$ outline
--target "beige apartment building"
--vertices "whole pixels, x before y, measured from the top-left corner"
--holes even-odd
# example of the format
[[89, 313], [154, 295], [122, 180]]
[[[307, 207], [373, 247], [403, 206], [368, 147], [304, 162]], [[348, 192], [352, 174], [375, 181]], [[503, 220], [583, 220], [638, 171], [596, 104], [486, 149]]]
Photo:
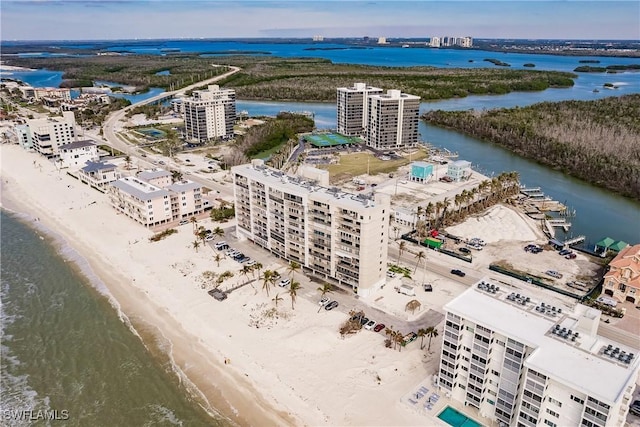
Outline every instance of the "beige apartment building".
[[184, 111], [185, 129], [185, 138], [188, 142], [200, 144], [205, 143], [215, 138], [233, 136], [234, 132], [233, 128], [236, 118], [236, 98], [235, 91], [231, 89], [222, 89], [217, 85], [210, 85], [207, 90], [199, 90], [193, 91], [192, 96], [187, 98], [182, 99], [181, 109]]
[[300, 263], [304, 269], [319, 277], [351, 288], [360, 295], [365, 296], [384, 285], [387, 269], [387, 242], [389, 216], [391, 212], [389, 195], [377, 193], [370, 195], [345, 193], [336, 188], [320, 187], [316, 182], [304, 178], [289, 176], [280, 171], [265, 166], [261, 160], [255, 160], [250, 164], [236, 166], [231, 169], [233, 177], [238, 238], [251, 240], [279, 257]]
[[447, 397], [461, 402], [485, 425], [534, 427], [539, 426], [559, 427], [570, 426], [623, 426], [632, 400], [640, 367], [639, 351], [597, 334], [601, 311], [577, 303], [573, 310], [566, 310], [516, 292], [514, 288], [505, 288], [487, 280], [482, 280], [444, 306], [446, 314], [439, 371], [437, 377], [439, 387]]
[[366, 144], [374, 149], [386, 151], [416, 146], [419, 140], [418, 126], [419, 122], [420, 97], [403, 93], [399, 90], [388, 90], [386, 94], [375, 94], [368, 96], [368, 107], [367, 112], [368, 116], [365, 135]]
[[121, 178], [111, 183], [108, 188], [109, 195], [112, 206], [117, 210], [147, 227], [160, 225], [181, 219], [185, 219], [203, 212], [206, 204], [202, 198], [201, 186], [195, 182], [184, 180], [174, 183], [169, 180], [168, 185], [161, 187], [139, 177], [155, 176], [156, 182], [166, 183], [158, 170], [150, 170], [140, 174], [136, 177], [127, 177]]
[[55, 158], [59, 156], [59, 146], [74, 142], [76, 138], [75, 129], [75, 117], [73, 112], [63, 112], [61, 116], [57, 116], [38, 119], [30, 119], [26, 121], [26, 125], [20, 126], [18, 131], [20, 145], [26, 148], [32, 148], [39, 153], [49, 158]]
[[613, 297], [619, 302], [632, 302], [636, 307], [640, 307], [640, 244], [632, 246], [628, 246], [619, 252], [613, 260], [609, 264], [609, 271], [604, 275], [603, 294]]
[[343, 135], [352, 136], [364, 136], [368, 117], [368, 96], [383, 93], [383, 89], [369, 86], [365, 83], [355, 83], [353, 87], [345, 87], [337, 88], [337, 132]]

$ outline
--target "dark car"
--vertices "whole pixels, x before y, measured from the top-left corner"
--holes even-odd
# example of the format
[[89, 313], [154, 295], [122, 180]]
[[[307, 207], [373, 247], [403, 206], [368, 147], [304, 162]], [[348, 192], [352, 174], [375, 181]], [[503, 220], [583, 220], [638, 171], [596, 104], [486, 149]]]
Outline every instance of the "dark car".
[[361, 319], [360, 317], [360, 322], [363, 326], [368, 323], [370, 319], [366, 318], [367, 317], [362, 317]]
[[564, 255], [568, 255], [570, 252], [571, 254], [571, 250], [565, 249], [559, 251], [559, 255], [564, 256]]
[[336, 301], [331, 301], [325, 305], [325, 310], [331, 310], [334, 308], [338, 307], [339, 303]]
[[635, 400], [630, 407], [630, 412], [635, 415], [638, 416], [640, 416], [640, 400]]
[[471, 252], [470, 249], [464, 247], [460, 247], [462, 248], [459, 248], [459, 251], [463, 253], [467, 253], [467, 254]]
[[433, 288], [431, 284], [423, 284], [424, 291], [427, 292], [432, 292], [433, 290]]
[[565, 256], [566, 259], [574, 259], [578, 256], [574, 253], [572, 252], [566, 255]]
[[456, 275], [460, 277], [465, 277], [466, 273], [458, 269], [452, 269], [450, 273]]
[[385, 329], [385, 324], [380, 323], [376, 325], [373, 330], [375, 331], [373, 332], [379, 332]]

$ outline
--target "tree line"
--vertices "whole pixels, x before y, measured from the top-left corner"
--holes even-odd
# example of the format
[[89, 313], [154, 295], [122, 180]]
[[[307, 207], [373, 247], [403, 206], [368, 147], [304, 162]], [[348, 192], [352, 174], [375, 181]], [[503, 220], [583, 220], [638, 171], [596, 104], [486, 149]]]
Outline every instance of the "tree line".
[[471, 136], [499, 144], [518, 154], [552, 167], [596, 185], [606, 188], [640, 201], [640, 94], [613, 97], [592, 101], [545, 102], [522, 108], [498, 109], [486, 111], [430, 111], [421, 117], [429, 123], [457, 130]]

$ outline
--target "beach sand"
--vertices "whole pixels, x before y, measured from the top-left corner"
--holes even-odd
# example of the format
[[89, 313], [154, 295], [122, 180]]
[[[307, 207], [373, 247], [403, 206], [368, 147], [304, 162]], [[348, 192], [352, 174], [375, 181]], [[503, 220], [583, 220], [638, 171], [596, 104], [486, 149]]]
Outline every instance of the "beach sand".
[[[295, 278], [303, 283], [295, 308], [291, 308], [290, 298], [279, 287], [266, 296], [260, 280], [233, 292], [225, 302], [219, 302], [207, 295], [200, 282], [201, 272], [231, 270], [236, 273], [222, 288], [248, 280], [238, 273], [238, 264], [226, 258], [217, 266], [212, 248], [207, 245], [196, 251], [190, 246], [194, 239], [191, 224], [178, 227], [179, 232], [159, 242], [149, 242], [152, 232], [110, 208], [107, 196], [79, 182], [36, 154], [26, 152], [17, 146], [2, 145], [0, 149], [2, 164], [2, 203], [4, 207], [31, 215], [38, 224], [53, 230], [85, 258], [96, 275], [105, 283], [114, 302], [145, 340], [153, 340], [170, 355], [179, 374], [188, 379], [210, 405], [238, 425], [433, 425], [435, 420], [403, 402], [403, 397], [436, 371], [441, 339], [434, 339], [429, 354], [415, 343], [399, 352], [384, 348], [384, 335], [365, 331], [341, 340], [338, 327], [347, 317], [346, 308], [318, 313], [316, 284], [305, 283], [298, 273]], [[274, 316], [272, 298], [278, 290], [283, 298]], [[280, 270], [285, 275], [285, 264], [274, 261], [263, 267]], [[210, 228], [218, 226], [206, 220], [200, 223]]]

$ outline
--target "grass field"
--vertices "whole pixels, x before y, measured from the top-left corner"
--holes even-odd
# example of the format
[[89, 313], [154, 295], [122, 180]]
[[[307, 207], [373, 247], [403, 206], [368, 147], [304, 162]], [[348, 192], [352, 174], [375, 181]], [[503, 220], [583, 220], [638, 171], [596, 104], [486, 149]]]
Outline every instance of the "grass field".
[[[410, 160], [406, 158], [395, 160], [384, 161], [377, 158], [372, 154], [368, 152], [361, 152], [340, 156], [340, 163], [326, 166], [321, 165], [317, 167], [330, 171], [330, 180], [333, 182], [346, 180], [356, 176], [366, 174], [368, 168], [370, 175], [375, 175], [381, 173], [386, 174], [395, 172], [398, 168], [409, 164]], [[423, 160], [427, 155], [424, 150], [420, 150], [411, 156], [411, 161]]]

